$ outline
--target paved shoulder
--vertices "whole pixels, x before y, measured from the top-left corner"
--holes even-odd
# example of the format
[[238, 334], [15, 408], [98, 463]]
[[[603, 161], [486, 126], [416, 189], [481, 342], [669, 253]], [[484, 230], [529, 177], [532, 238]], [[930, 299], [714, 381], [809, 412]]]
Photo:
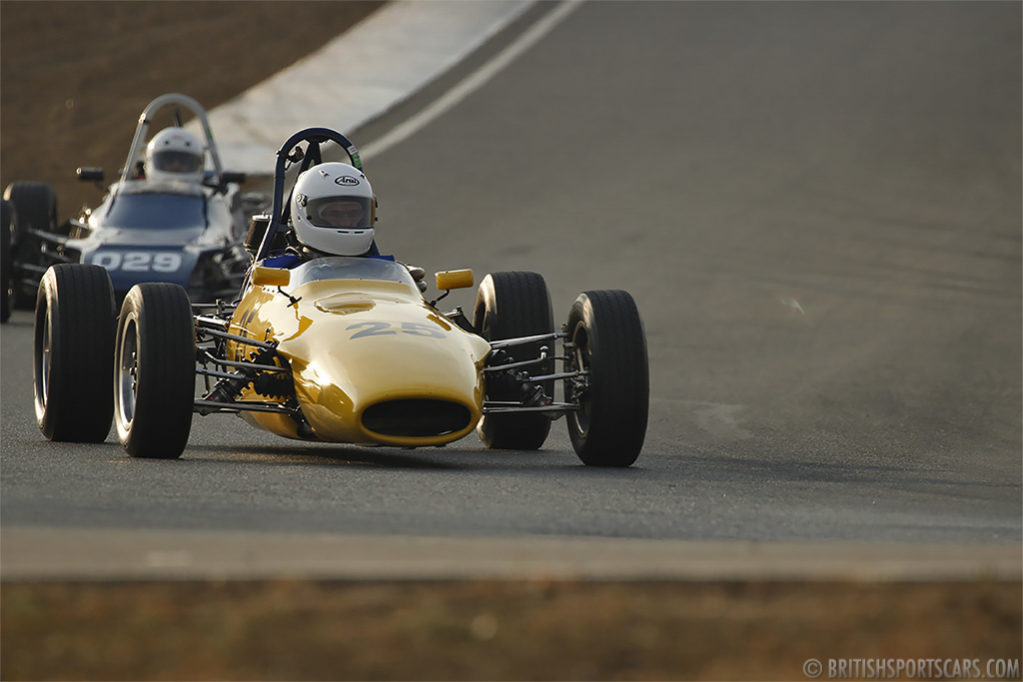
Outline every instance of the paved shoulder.
[[345, 131], [352, 130], [393, 107], [464, 58], [532, 5], [533, 0], [502, 0], [491, 2], [417, 2], [405, 0], [390, 4], [316, 52], [211, 112], [210, 119], [227, 166], [250, 173], [272, 173], [273, 154], [283, 140], [303, 127], [323, 126]]

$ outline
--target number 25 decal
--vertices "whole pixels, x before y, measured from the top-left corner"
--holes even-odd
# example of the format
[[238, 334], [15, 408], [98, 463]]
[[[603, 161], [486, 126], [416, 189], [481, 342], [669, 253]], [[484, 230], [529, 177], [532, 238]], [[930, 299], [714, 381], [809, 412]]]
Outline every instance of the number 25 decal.
[[400, 328], [388, 322], [371, 322], [367, 321], [348, 326], [346, 330], [363, 329], [350, 336], [351, 339], [374, 336], [394, 335], [400, 333], [418, 336], [437, 338], [443, 338], [445, 334], [432, 325], [420, 323], [406, 322], [401, 323]]
[[152, 270], [158, 272], [175, 272], [182, 267], [182, 256], [178, 253], [155, 253], [132, 251], [123, 253], [117, 252], [101, 252], [93, 255], [91, 260], [92, 264], [99, 265], [109, 270], [120, 270], [134, 272], [143, 272]]

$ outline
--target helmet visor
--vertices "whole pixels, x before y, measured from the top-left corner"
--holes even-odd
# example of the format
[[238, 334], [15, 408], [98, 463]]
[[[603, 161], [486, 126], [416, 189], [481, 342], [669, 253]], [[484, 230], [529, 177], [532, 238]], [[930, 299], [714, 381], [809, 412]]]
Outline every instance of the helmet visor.
[[194, 173], [199, 171], [202, 166], [202, 157], [193, 153], [181, 151], [159, 151], [154, 154], [153, 161], [155, 168], [162, 171], [178, 173]]
[[362, 229], [371, 227], [371, 212], [369, 208], [369, 199], [363, 197], [335, 196], [321, 198], [309, 201], [305, 207], [307, 221], [316, 227], [335, 228], [349, 228]]

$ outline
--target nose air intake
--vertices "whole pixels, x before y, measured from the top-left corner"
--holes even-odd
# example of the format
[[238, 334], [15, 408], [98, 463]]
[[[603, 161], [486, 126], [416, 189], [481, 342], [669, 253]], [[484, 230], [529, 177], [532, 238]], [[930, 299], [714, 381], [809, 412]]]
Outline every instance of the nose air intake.
[[435, 437], [458, 432], [469, 427], [472, 416], [469, 409], [462, 405], [454, 402], [430, 399], [401, 399], [376, 403], [365, 410], [362, 417], [363, 428], [380, 435], [396, 437]]

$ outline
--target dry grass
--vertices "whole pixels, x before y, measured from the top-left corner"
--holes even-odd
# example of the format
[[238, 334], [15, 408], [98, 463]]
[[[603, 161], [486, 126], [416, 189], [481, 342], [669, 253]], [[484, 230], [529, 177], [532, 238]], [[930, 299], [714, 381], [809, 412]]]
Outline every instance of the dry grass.
[[[0, 173], [3, 186], [20, 179], [51, 183], [58, 195], [60, 220], [75, 214], [83, 203], [95, 206], [102, 193], [91, 184], [78, 183], [73, 174], [77, 166], [102, 166], [110, 180], [125, 161], [140, 112], [154, 97], [167, 92], [180, 92], [196, 98], [208, 111], [312, 52], [375, 10], [382, 2], [160, 1], [51, 2], [3, 0], [0, 4]], [[172, 122], [158, 119], [157, 129]]]
[[756, 583], [430, 582], [388, 583], [275, 581], [265, 582], [77, 584], [9, 583], [2, 585], [2, 679], [206, 680], [329, 679], [567, 680], [572, 679], [803, 679], [802, 664], [807, 658], [1020, 658], [1022, 594], [1019, 583]]

